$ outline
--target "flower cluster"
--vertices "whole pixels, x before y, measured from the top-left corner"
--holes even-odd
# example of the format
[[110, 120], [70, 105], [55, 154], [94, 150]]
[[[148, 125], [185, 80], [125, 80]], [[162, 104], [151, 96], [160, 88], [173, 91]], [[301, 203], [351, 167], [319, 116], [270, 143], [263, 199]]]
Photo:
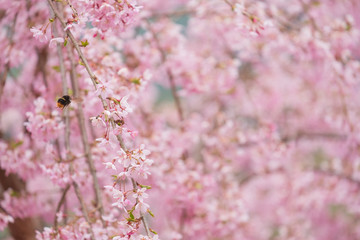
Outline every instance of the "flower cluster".
[[[0, 0], [0, 47], [4, 50], [0, 58], [0, 222], [1, 237], [10, 238], [18, 234], [27, 238], [43, 240], [66, 239], [159, 240], [253, 239], [302, 240], [325, 239], [360, 239], [359, 225], [360, 143], [359, 79], [360, 5], [354, 0], [315, 1], [311, 0], [178, 0], [174, 1], [156, 0], [44, 0], [10, 1]], [[70, 100], [66, 108], [57, 108], [57, 100], [67, 94]]]
[[69, 27], [74, 23], [78, 22], [80, 19], [83, 23], [90, 22], [95, 29], [96, 34], [103, 36], [106, 32], [111, 31], [115, 33], [122, 32], [131, 24], [134, 22], [134, 19], [139, 12], [142, 7], [138, 5], [137, 0], [127, 0], [123, 1], [103, 0], [99, 1], [97, 0], [85, 1], [79, 0], [81, 1], [74, 1], [74, 5], [76, 9], [72, 8], [72, 17], [68, 21]]

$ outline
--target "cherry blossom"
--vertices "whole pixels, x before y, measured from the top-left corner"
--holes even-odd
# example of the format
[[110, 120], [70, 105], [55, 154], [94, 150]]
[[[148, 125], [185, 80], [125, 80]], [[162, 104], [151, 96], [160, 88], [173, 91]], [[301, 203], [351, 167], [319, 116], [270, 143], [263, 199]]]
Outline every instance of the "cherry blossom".
[[[0, 46], [3, 50], [0, 59], [0, 235], [7, 239], [17, 239], [17, 235], [31, 239], [125, 239], [129, 240], [172, 239], [202, 240], [209, 239], [302, 239], [360, 239], [359, 222], [360, 141], [359, 80], [360, 4], [354, 0], [262, 0], [178, 0], [174, 1], [114, 0], [30, 0], [26, 1], [1, 1], [0, 14], [1, 23]], [[70, 95], [71, 102], [63, 109], [55, 107], [63, 95]]]
[[46, 42], [48, 39], [46, 35], [46, 30], [43, 30], [42, 27], [33, 27], [29, 30], [33, 33], [34, 38], [38, 39], [41, 42]]

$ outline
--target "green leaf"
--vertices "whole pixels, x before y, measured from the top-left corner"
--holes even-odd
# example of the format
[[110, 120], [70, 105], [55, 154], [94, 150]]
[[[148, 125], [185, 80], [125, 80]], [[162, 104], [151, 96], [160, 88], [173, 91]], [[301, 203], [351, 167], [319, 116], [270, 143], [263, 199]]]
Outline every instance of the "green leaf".
[[148, 209], [147, 211], [152, 217], [156, 217], [154, 215], [150, 209]]
[[141, 80], [140, 78], [134, 78], [130, 80], [132, 81], [131, 82], [135, 84], [136, 85], [140, 85], [141, 83], [140, 79]]
[[85, 46], [89, 45], [89, 43], [87, 39], [85, 41], [81, 41], [81, 47], [87, 47]]
[[350, 31], [352, 29], [352, 25], [349, 23], [347, 23], [346, 26], [346, 31]]
[[12, 142], [10, 145], [10, 149], [12, 149], [12, 150], [22, 145], [23, 143], [23, 141], [15, 141], [17, 142]]
[[133, 214], [133, 211], [130, 211], [129, 213], [130, 219], [134, 220], [135, 218]]
[[128, 211], [130, 218], [130, 219], [134, 220], [135, 218], [133, 214], [134, 209], [135, 211], [135, 205], [132, 209], [128, 210]]
[[64, 46], [66, 46], [68, 42], [67, 38], [65, 38], [64, 42]]
[[11, 198], [12, 197], [17, 197], [15, 198], [20, 197], [20, 192], [12, 190], [10, 193]]
[[52, 66], [52, 70], [53, 68], [56, 72], [60, 72], [60, 66], [56, 65], [57, 66]]
[[151, 189], [152, 187], [147, 185], [143, 185], [139, 184], [140, 187], [142, 188]]
[[136, 220], [135, 219], [127, 218], [126, 220], [130, 222], [136, 222]]
[[153, 233], [157, 235], [158, 233], [152, 229], [150, 227], [149, 230]]

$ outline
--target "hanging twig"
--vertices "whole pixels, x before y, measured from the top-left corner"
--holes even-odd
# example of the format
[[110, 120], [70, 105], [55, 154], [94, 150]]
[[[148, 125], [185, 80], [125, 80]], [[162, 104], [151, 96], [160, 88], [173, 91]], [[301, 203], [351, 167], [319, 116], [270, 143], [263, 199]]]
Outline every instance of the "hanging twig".
[[[183, 122], [184, 118], [183, 110], [181, 105], [180, 98], [177, 92], [176, 87], [176, 86], [173, 75], [169, 67], [166, 67], [166, 73], [168, 76], [169, 81], [172, 94], [173, 98], [174, 98], [175, 104], [178, 114], [178, 116], [181, 122]], [[167, 59], [167, 57], [165, 51], [161, 48], [160, 43], [160, 42], [157, 35], [153, 30], [151, 27], [149, 22], [147, 22], [148, 28], [151, 33], [152, 34], [158, 49], [161, 55], [161, 59], [162, 63], [165, 63]]]
[[[89, 230], [92, 240], [95, 240], [95, 237], [91, 227], [91, 223], [89, 219], [86, 207], [82, 196], [77, 183], [73, 180], [72, 184], [74, 187], [75, 193], [80, 203], [82, 212], [85, 219], [89, 225]], [[57, 51], [59, 59], [59, 63], [61, 76], [63, 90], [63, 94], [66, 95], [68, 91], [68, 88], [66, 78], [66, 73], [64, 65], [64, 60], [62, 52], [61, 45], [57, 42]], [[69, 111], [67, 107], [64, 112], [65, 124], [65, 141], [66, 157], [68, 161], [70, 152], [70, 128]], [[59, 202], [57, 207], [55, 216], [54, 225], [55, 229], [57, 229], [57, 213], [59, 212], [62, 205], [65, 202], [67, 193], [70, 188], [70, 183], [64, 190], [61, 198]], [[70, 166], [69, 170], [71, 175], [72, 175], [74, 171], [72, 162], [70, 162]], [[56, 37], [58, 34], [57, 30], [56, 25], [53, 25], [53, 30]]]
[[54, 220], [54, 227], [56, 231], [58, 228], [58, 226], [57, 215], [60, 210], [62, 206], [65, 202], [66, 196], [67, 193], [70, 188], [70, 186], [72, 185], [68, 184], [63, 191], [62, 195], [56, 209]]
[[[77, 103], [77, 116], [79, 124], [81, 135], [82, 141], [84, 148], [85, 155], [89, 169], [93, 179], [93, 185], [95, 193], [96, 200], [96, 207], [98, 208], [101, 215], [102, 216], [104, 215], [103, 204], [102, 205], [101, 193], [96, 173], [96, 169], [93, 161], [91, 152], [88, 140], [88, 137], [86, 129], [85, 124], [84, 114], [81, 102]], [[74, 98], [79, 98], [79, 90], [77, 78], [75, 68], [74, 57], [71, 49], [68, 47], [68, 53], [71, 65], [70, 77], [72, 86], [74, 93]], [[102, 222], [104, 223], [102, 217], [101, 217]]]
[[[81, 50], [75, 38], [69, 28], [68, 30], [67, 28], [66, 32], [79, 56], [87, 71], [91, 79], [94, 86], [95, 90], [97, 89], [97, 78], [93, 72]], [[66, 28], [66, 24], [59, 13], [56, 9], [52, 1], [51, 0], [47, 0], [54, 13], [56, 17], [61, 23], [64, 28]], [[150, 231], [149, 229], [146, 221], [141, 212], [140, 214], [141, 220], [148, 236]], [[121, 136], [117, 134], [117, 138], [121, 147], [124, 151], [128, 151], [127, 150]], [[103, 99], [101, 95], [97, 96], [99, 97], [102, 103], [104, 109], [107, 109], [107, 104], [105, 100]], [[110, 121], [113, 127], [115, 124], [114, 120], [111, 116]], [[72, 75], [76, 77], [75, 72], [72, 72], [74, 73], [70, 75]], [[131, 178], [132, 181], [135, 182], [135, 180]], [[134, 189], [136, 189], [136, 183]]]

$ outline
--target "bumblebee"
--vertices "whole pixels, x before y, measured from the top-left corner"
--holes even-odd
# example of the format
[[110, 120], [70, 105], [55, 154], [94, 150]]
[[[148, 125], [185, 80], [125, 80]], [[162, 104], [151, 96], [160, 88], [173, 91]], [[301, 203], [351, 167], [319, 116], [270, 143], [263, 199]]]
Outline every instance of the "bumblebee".
[[119, 118], [121, 119], [115, 120], [115, 123], [119, 126], [123, 126], [125, 123], [124, 119], [122, 118], [124, 117]]
[[68, 106], [71, 102], [71, 97], [69, 95], [65, 95], [63, 96], [57, 100], [57, 106], [58, 108], [63, 109]]

